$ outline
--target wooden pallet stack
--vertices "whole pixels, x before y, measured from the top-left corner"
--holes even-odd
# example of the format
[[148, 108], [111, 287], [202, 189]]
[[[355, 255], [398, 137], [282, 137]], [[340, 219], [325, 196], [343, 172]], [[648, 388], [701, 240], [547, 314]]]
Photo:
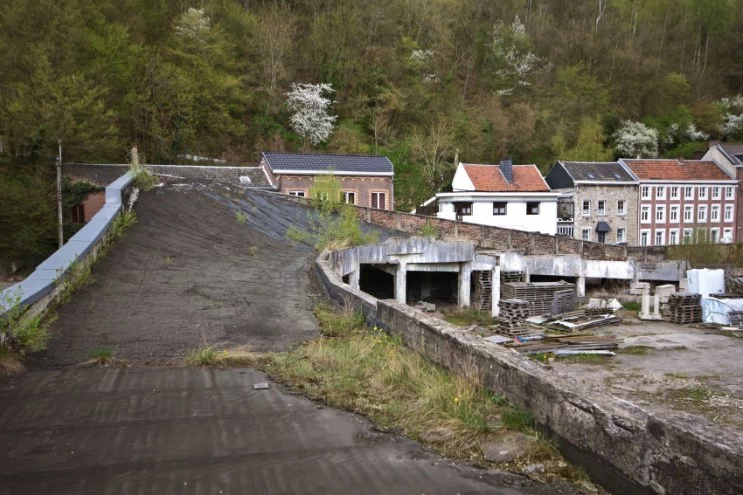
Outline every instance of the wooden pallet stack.
[[701, 298], [700, 294], [676, 293], [669, 296], [668, 307], [670, 315], [670, 319], [673, 323], [680, 324], [685, 324], [701, 322], [702, 317]]
[[518, 335], [527, 332], [524, 321], [531, 316], [531, 311], [529, 302], [524, 300], [516, 299], [501, 299], [499, 302], [500, 313], [496, 320], [502, 332], [511, 335]]
[[522, 282], [524, 279], [524, 271], [501, 271], [500, 273], [501, 285], [512, 282]]
[[473, 273], [475, 285], [474, 295], [472, 301], [472, 307], [482, 311], [486, 311], [490, 312], [492, 297], [492, 271], [477, 271]]
[[728, 315], [730, 322], [730, 326], [738, 328], [743, 328], [743, 311], [730, 311]]
[[533, 283], [521, 282], [512, 282], [503, 284], [502, 293], [502, 297], [506, 299], [519, 299], [524, 300], [530, 303], [532, 311], [532, 315], [544, 315], [551, 314], [553, 309], [553, 302], [556, 293], [568, 290], [575, 291], [575, 285], [562, 281], [558, 282], [537, 282]]

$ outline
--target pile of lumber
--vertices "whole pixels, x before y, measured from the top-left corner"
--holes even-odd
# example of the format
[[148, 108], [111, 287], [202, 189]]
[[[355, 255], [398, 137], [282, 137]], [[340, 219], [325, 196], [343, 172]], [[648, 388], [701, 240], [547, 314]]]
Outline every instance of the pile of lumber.
[[507, 345], [523, 354], [552, 353], [556, 355], [563, 355], [587, 353], [597, 353], [613, 355], [611, 351], [616, 349], [621, 342], [614, 335], [605, 335], [579, 334], [578, 335], [558, 336], [549, 336], [536, 340], [529, 340], [525, 342], [515, 342]]
[[500, 274], [501, 285], [506, 283], [517, 282], [522, 282], [524, 279], [524, 271], [501, 271]]
[[473, 273], [473, 278], [475, 285], [474, 295], [472, 299], [472, 307], [479, 310], [490, 312], [492, 297], [492, 271], [477, 271]]
[[700, 294], [678, 293], [669, 295], [668, 308], [670, 319], [673, 323], [680, 324], [684, 324], [701, 322], [702, 317], [701, 298]]
[[562, 281], [558, 282], [537, 282], [533, 283], [525, 282], [511, 282], [503, 284], [502, 293], [502, 297], [506, 299], [520, 299], [530, 302], [533, 315], [538, 315], [551, 314], [556, 293], [568, 290], [575, 291], [575, 285]]

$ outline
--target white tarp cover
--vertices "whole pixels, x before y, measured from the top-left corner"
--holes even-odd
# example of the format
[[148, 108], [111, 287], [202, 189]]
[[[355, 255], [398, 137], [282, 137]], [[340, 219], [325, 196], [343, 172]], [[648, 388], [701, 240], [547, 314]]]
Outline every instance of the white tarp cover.
[[702, 305], [702, 319], [704, 323], [714, 323], [722, 325], [730, 325], [728, 313], [732, 311], [743, 311], [743, 298], [719, 299], [712, 297], [703, 298]]
[[689, 293], [694, 294], [701, 294], [703, 299], [712, 294], [725, 293], [725, 281], [724, 270], [720, 269], [693, 269], [687, 271], [688, 285]]

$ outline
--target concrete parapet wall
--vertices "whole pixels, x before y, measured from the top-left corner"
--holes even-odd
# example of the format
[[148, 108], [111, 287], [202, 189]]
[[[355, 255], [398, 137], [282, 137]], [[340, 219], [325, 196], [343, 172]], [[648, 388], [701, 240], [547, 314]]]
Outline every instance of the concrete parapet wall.
[[345, 284], [331, 266], [332, 253], [321, 255], [316, 264], [317, 272], [329, 295], [343, 305], [363, 312], [368, 323], [377, 325], [400, 337], [405, 344], [445, 367], [458, 371], [474, 372], [488, 389], [503, 395], [511, 402], [530, 411], [540, 424], [555, 434], [586, 470], [614, 493], [702, 494], [743, 494], [743, 436], [732, 430], [725, 430], [715, 424], [683, 413], [653, 414], [630, 402], [599, 392], [589, 391], [577, 382], [513, 351], [487, 342], [459, 328], [389, 299], [380, 301]]
[[132, 178], [126, 174], [113, 181], [106, 189], [104, 206], [85, 226], [69, 239], [66, 243], [43, 262], [23, 281], [3, 290], [0, 299], [0, 316], [4, 315], [11, 307], [6, 307], [20, 292], [20, 304], [32, 313], [36, 314], [45, 310], [52, 300], [58, 287], [74, 263], [81, 261], [94, 252], [115, 219], [122, 209], [131, 188]]

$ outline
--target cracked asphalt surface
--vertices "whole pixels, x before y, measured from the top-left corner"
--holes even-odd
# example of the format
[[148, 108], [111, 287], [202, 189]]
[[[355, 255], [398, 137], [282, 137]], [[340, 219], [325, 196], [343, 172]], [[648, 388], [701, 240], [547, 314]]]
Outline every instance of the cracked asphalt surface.
[[[137, 365], [163, 362], [204, 344], [249, 345], [258, 350], [282, 351], [319, 334], [311, 310], [312, 283], [308, 274], [315, 252], [307, 246], [290, 244], [284, 236], [287, 225], [308, 223], [308, 210], [267, 193], [190, 184], [168, 186], [143, 194], [136, 208], [139, 220], [93, 269], [95, 280], [60, 309], [49, 350], [32, 358], [29, 372], [0, 379], [0, 445], [0, 494], [66, 493], [321, 494], [533, 494], [576, 493], [565, 484], [542, 485], [517, 475], [474, 469], [425, 452], [418, 444], [392, 434], [378, 432], [363, 418], [314, 403], [272, 383], [269, 390], [254, 390], [252, 384], [269, 379], [253, 369], [217, 370]], [[109, 369], [76, 367], [97, 347], [107, 346], [136, 367]], [[248, 213], [245, 224], [236, 222], [235, 211]]]

